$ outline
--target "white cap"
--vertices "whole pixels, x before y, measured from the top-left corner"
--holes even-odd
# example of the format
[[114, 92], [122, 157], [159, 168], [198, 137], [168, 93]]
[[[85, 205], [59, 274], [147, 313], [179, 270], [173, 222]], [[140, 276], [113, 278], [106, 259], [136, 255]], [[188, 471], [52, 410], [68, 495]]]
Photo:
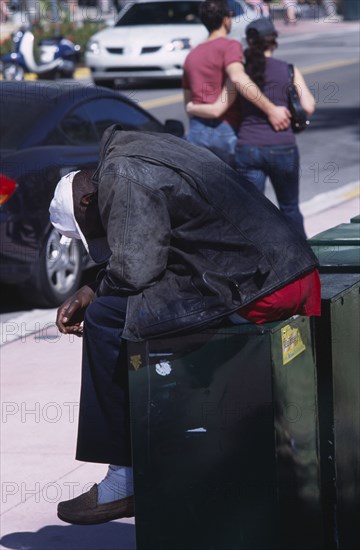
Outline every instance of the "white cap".
[[50, 220], [53, 226], [63, 235], [70, 238], [81, 239], [87, 251], [89, 252], [88, 244], [75, 218], [73, 204], [72, 183], [74, 177], [78, 171], [74, 171], [62, 177], [58, 183], [49, 209], [50, 215]]
[[108, 260], [111, 254], [106, 238], [102, 237], [97, 239], [86, 239], [79, 226], [76, 220], [74, 212], [72, 183], [75, 175], [80, 171], [74, 171], [62, 177], [58, 183], [52, 200], [49, 208], [50, 216], [50, 220], [53, 226], [65, 237], [78, 239], [82, 241], [87, 251], [95, 262], [102, 263]]

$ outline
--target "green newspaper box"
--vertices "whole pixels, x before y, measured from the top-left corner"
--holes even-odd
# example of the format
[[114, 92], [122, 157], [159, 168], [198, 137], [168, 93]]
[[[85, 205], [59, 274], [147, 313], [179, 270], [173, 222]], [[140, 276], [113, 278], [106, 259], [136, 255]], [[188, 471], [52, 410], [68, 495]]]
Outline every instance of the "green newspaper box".
[[175, 337], [165, 337], [138, 343], [128, 343], [128, 355], [131, 410], [137, 550], [323, 550], [324, 539], [320, 489], [320, 471], [318, 449], [318, 422], [315, 367], [309, 318], [297, 316], [285, 321], [258, 326], [250, 324], [223, 327]]
[[322, 291], [322, 316], [315, 319], [316, 365], [317, 363], [321, 470], [322, 490], [327, 539], [325, 549], [354, 550], [360, 548], [360, 320], [360, 275], [348, 273], [327, 273], [321, 275]]
[[360, 273], [360, 224], [352, 222], [341, 224], [318, 234], [313, 237], [308, 241], [314, 252], [318, 258], [320, 265], [319, 271], [325, 273], [329, 272]]

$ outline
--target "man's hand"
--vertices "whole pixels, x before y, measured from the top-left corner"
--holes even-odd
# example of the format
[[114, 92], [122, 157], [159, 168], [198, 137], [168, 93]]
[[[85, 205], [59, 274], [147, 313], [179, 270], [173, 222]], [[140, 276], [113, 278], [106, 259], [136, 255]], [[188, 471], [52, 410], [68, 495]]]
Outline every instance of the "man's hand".
[[276, 131], [284, 130], [288, 128], [290, 124], [291, 114], [287, 108], [282, 106], [277, 106], [273, 105], [273, 106], [268, 114], [268, 118], [270, 123]]
[[57, 327], [61, 333], [68, 334], [73, 334], [81, 337], [83, 333], [83, 328], [82, 324], [86, 308], [94, 299], [95, 293], [89, 286], [85, 285], [69, 298], [58, 308], [56, 322]]

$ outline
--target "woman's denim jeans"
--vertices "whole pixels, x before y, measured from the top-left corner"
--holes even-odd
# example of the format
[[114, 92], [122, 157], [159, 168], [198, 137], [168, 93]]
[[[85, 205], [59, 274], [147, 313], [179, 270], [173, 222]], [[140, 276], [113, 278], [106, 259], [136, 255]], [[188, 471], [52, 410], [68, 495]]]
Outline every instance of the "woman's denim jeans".
[[209, 149], [225, 162], [233, 167], [234, 167], [234, 155], [237, 136], [236, 131], [230, 124], [214, 119], [204, 119], [193, 117], [190, 121], [189, 131], [186, 140], [193, 144]]
[[299, 154], [297, 145], [278, 145], [276, 146], [237, 146], [235, 150], [235, 166], [236, 170], [250, 181], [262, 192], [264, 192], [266, 177], [269, 177], [275, 192], [280, 210], [291, 224], [306, 238], [303, 222], [303, 217], [299, 208]]

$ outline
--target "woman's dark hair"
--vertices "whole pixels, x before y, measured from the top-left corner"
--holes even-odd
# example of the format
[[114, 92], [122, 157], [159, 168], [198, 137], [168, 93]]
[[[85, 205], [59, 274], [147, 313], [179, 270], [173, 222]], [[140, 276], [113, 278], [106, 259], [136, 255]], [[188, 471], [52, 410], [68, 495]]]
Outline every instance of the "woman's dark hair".
[[249, 77], [257, 84], [260, 89], [263, 89], [265, 81], [265, 70], [266, 64], [265, 51], [277, 49], [277, 34], [273, 34], [265, 36], [260, 36], [256, 31], [251, 29], [247, 34], [248, 49], [247, 47], [244, 52], [245, 62], [245, 70]]

